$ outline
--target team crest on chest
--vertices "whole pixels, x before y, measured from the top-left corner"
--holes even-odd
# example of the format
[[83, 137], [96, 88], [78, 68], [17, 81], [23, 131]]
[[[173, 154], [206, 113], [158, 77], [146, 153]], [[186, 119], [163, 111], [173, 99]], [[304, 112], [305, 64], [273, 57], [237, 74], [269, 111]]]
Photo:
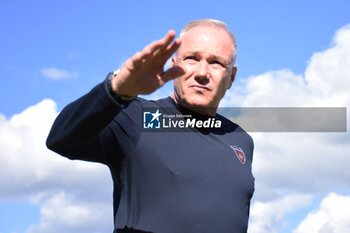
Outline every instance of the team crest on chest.
[[233, 150], [235, 152], [236, 156], [241, 163], [241, 164], [245, 164], [246, 160], [246, 157], [243, 151], [240, 147], [234, 146], [230, 146]]

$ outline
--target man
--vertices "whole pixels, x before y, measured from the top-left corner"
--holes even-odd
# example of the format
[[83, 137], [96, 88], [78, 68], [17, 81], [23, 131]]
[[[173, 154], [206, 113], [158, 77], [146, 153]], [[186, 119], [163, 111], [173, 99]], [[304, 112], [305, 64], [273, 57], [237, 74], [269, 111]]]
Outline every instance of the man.
[[[47, 147], [71, 159], [79, 159], [104, 163], [109, 167], [114, 183], [114, 206], [115, 232], [194, 233], [230, 233], [247, 231], [250, 201], [254, 188], [254, 179], [251, 172], [253, 142], [250, 136], [237, 125], [216, 113], [220, 101], [232, 84], [237, 70], [234, 66], [236, 51], [236, 41], [224, 23], [216, 20], [206, 19], [191, 22], [182, 31], [179, 38], [175, 40], [175, 31], [169, 31], [164, 38], [149, 45], [129, 59], [119, 71], [111, 73], [105, 81], [94, 88], [91, 92], [65, 107], [56, 120], [47, 140]], [[152, 113], [151, 122], [159, 120], [160, 115], [179, 116], [187, 128], [179, 127], [174, 130], [155, 129], [149, 130], [144, 126], [146, 113]], [[138, 94], [152, 93], [170, 79], [174, 79], [174, 94], [170, 97], [154, 101], [137, 98]], [[169, 70], [163, 71], [164, 65], [176, 50], [176, 56], [172, 56], [172, 65]], [[156, 112], [145, 112], [152, 107]], [[214, 120], [217, 124], [204, 124]]]

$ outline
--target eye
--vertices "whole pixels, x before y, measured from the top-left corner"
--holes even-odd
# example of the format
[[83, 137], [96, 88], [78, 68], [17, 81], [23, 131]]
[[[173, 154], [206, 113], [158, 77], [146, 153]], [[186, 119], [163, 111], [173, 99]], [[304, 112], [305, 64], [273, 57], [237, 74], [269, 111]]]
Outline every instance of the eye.
[[190, 60], [196, 61], [197, 60], [195, 56], [188, 56], [184, 58], [186, 59], [184, 60], [192, 61]]
[[220, 67], [225, 67], [225, 65], [221, 62], [217, 60], [213, 60], [208, 63], [211, 65], [212, 65]]
[[188, 56], [184, 58], [184, 61], [189, 64], [194, 64], [199, 60], [194, 56]]

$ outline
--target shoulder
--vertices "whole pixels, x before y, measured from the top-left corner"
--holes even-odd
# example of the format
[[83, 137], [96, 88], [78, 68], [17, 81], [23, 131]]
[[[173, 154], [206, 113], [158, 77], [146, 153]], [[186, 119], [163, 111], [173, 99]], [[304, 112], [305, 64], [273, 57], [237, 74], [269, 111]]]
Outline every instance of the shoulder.
[[148, 100], [144, 98], [140, 97], [137, 97], [137, 98], [131, 101], [124, 105], [125, 106], [122, 112], [122, 115], [127, 115], [130, 117], [140, 117], [142, 116], [142, 112], [152, 110], [156, 110], [162, 108], [174, 107], [173, 106], [171, 102], [171, 98], [169, 97], [156, 100]]
[[217, 114], [216, 117], [216, 119], [221, 121], [221, 130], [232, 135], [233, 136], [238, 136], [245, 140], [245, 141], [253, 146], [253, 140], [251, 136], [239, 125], [235, 123], [229, 119], [219, 114]]
[[238, 132], [246, 133], [246, 131], [240, 126], [229, 119], [225, 117], [220, 114], [217, 114], [216, 117], [216, 119], [221, 121], [222, 125], [222, 128], [231, 132], [231, 131]]

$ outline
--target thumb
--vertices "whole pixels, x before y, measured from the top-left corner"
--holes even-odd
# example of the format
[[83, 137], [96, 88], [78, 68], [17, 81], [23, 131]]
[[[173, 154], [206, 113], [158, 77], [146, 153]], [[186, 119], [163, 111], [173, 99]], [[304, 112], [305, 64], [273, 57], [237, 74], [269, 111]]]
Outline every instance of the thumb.
[[165, 82], [163, 83], [170, 81], [168, 80], [174, 79], [180, 76], [185, 74], [186, 73], [186, 69], [182, 67], [178, 66], [174, 66], [168, 69], [168, 70], [164, 72], [162, 79]]

